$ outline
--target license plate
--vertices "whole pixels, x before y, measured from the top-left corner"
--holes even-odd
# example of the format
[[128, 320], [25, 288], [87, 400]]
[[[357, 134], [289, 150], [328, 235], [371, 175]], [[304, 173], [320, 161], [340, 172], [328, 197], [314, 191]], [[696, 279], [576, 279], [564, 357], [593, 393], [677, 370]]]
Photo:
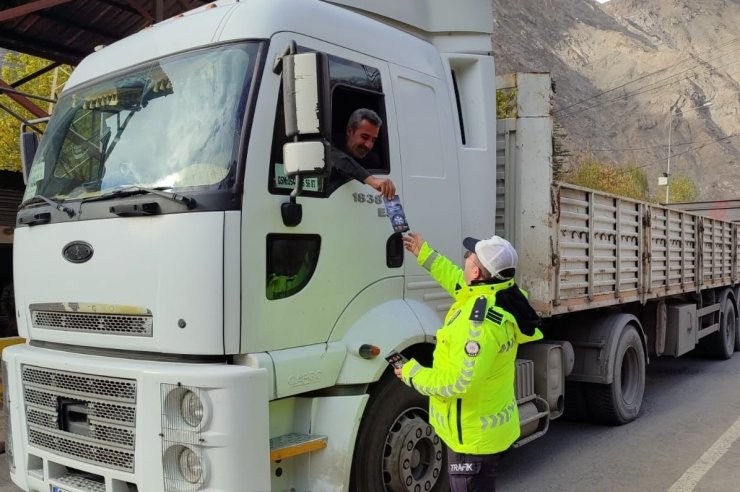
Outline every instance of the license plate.
[[60, 487], [52, 485], [51, 488], [51, 492], [71, 492], [66, 489], [64, 489]]

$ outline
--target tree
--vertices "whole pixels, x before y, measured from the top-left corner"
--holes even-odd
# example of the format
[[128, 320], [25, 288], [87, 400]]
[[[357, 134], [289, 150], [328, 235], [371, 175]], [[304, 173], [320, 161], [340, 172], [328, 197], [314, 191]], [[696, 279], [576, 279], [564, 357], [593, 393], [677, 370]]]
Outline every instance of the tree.
[[[21, 166], [19, 145], [20, 135], [20, 120], [0, 108], [0, 170], [21, 171]], [[3, 60], [2, 71], [2, 80], [11, 83], [36, 72], [49, 65], [50, 61], [28, 55], [12, 52], [7, 52]], [[67, 79], [71, 70], [69, 66], [63, 66], [55, 71], [48, 72], [25, 83], [15, 89], [31, 94], [55, 99], [59, 90]], [[21, 117], [27, 119], [34, 119], [33, 115], [5, 94], [1, 94], [0, 103]], [[49, 113], [52, 109], [45, 103], [35, 100], [31, 100]]]
[[[588, 152], [580, 155], [571, 168], [563, 172], [557, 179], [572, 184], [638, 200], [661, 203], [665, 196], [665, 189], [659, 190], [655, 196], [650, 196], [649, 181], [644, 169], [635, 163], [616, 165], [598, 159]], [[689, 202], [697, 199], [697, 190], [692, 180], [682, 175], [673, 175], [670, 179], [669, 202]]]
[[[669, 191], [669, 203], [680, 202], [688, 202], [696, 200], [697, 192], [694, 182], [686, 176], [680, 175], [672, 175], [669, 182], [670, 186]], [[663, 192], [662, 197], [665, 197], [665, 192]]]
[[645, 201], [649, 200], [649, 189], [647, 176], [643, 169], [635, 164], [629, 164], [621, 166], [616, 166], [604, 161], [598, 160], [593, 154], [586, 152], [580, 156], [574, 166], [560, 175], [562, 180], [569, 183], [626, 197]]

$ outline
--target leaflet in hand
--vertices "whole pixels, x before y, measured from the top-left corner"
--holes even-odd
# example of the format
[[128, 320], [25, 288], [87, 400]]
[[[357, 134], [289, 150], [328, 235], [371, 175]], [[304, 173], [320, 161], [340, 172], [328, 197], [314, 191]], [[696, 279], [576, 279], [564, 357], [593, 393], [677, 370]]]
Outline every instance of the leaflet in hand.
[[393, 351], [388, 354], [385, 358], [387, 362], [395, 368], [401, 368], [409, 360], [404, 356], [397, 351]]
[[404, 210], [399, 198], [397, 194], [391, 199], [384, 198], [384, 202], [387, 214], [391, 222], [394, 232], [405, 232], [409, 230], [409, 226], [407, 222]]

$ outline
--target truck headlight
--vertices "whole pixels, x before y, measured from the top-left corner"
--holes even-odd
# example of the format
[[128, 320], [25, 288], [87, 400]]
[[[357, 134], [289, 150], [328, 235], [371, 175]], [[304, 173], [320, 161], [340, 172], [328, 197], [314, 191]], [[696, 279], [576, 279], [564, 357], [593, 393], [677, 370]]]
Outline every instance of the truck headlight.
[[200, 487], [204, 482], [205, 476], [205, 467], [200, 453], [189, 447], [181, 444], [177, 444], [169, 447], [166, 451], [164, 457], [164, 473], [167, 486], [167, 490], [190, 490], [192, 489], [176, 485], [185, 482]]
[[162, 454], [164, 473], [164, 489], [168, 492], [192, 492], [206, 486], [207, 476], [207, 458], [203, 443], [202, 434], [209, 424], [212, 413], [207, 393], [203, 388], [180, 384], [161, 383], [162, 423], [161, 431], [162, 441]]
[[208, 411], [203, 391], [199, 388], [180, 385], [163, 385], [163, 406], [164, 414], [168, 422], [167, 427], [184, 429], [200, 430], [202, 426], [206, 424]]
[[179, 460], [178, 458], [180, 472], [187, 482], [195, 484], [201, 481], [203, 476], [203, 469], [201, 460], [198, 457], [191, 449], [183, 446], [179, 454]]
[[181, 396], [180, 407], [181, 416], [186, 423], [192, 427], [198, 427], [202, 422], [204, 414], [204, 408], [203, 403], [199, 396], [189, 390], [185, 390]]

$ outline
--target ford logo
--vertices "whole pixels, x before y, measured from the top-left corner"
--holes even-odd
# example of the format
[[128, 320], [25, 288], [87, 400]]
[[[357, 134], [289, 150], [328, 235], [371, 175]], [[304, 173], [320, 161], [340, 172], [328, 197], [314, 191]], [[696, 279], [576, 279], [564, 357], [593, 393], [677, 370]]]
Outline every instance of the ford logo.
[[93, 249], [91, 245], [85, 242], [79, 241], [74, 241], [63, 247], [62, 254], [67, 261], [74, 263], [83, 263], [89, 260], [93, 255]]

